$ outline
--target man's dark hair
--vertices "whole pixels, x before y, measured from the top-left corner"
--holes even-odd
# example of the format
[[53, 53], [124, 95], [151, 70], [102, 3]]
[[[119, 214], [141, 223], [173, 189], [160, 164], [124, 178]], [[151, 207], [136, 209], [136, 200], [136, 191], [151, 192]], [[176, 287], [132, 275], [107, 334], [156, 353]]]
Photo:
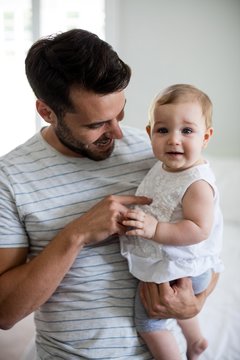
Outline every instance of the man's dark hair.
[[131, 75], [131, 71], [129, 66], [123, 62], [109, 44], [102, 40], [96, 35], [85, 30], [79, 29], [72, 29], [72, 30], [40, 39], [29, 49], [25, 62], [26, 73], [29, 83], [33, 90], [37, 98], [43, 100], [55, 113], [58, 117], [64, 115], [66, 111], [75, 111], [69, 97], [70, 91], [73, 87], [90, 91], [103, 95], [123, 90], [129, 83]]

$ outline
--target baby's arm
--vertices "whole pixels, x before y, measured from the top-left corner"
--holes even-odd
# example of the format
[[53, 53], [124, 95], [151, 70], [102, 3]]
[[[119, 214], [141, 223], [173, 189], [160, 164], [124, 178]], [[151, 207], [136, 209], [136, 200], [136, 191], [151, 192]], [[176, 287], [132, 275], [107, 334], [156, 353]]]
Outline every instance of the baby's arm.
[[159, 222], [154, 217], [139, 210], [130, 210], [127, 214], [127, 219], [123, 220], [123, 225], [133, 228], [126, 232], [126, 235], [135, 235], [150, 239], [165, 245], [189, 245], [198, 243], [206, 239], [209, 235], [212, 225], [214, 213], [214, 197], [212, 188], [205, 180], [200, 180], [193, 183], [186, 192], [182, 200], [183, 214], [184, 219], [176, 223]]

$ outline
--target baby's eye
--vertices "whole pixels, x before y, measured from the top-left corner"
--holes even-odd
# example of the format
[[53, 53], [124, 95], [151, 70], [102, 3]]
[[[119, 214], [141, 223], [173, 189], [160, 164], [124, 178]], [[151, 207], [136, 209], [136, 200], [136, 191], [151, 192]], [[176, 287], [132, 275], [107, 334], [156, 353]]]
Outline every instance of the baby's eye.
[[184, 128], [182, 131], [183, 134], [190, 134], [194, 131], [190, 128]]
[[163, 134], [168, 133], [168, 129], [164, 127], [162, 127], [157, 130], [158, 133], [162, 133]]

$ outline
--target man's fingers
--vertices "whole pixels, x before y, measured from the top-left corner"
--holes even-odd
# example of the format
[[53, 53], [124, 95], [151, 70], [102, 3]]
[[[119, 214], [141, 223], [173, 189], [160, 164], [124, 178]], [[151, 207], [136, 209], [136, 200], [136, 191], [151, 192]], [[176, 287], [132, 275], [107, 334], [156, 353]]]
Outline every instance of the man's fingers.
[[188, 277], [183, 277], [185, 278], [181, 278], [177, 280], [179, 286], [184, 287], [189, 287], [192, 283], [191, 279]]
[[147, 205], [151, 204], [152, 200], [152, 199], [149, 198], [144, 196], [126, 195], [123, 195], [115, 197], [113, 194], [112, 199], [117, 199], [115, 200], [123, 205]]
[[172, 288], [169, 282], [164, 282], [166, 283], [162, 283], [158, 285], [159, 289], [159, 291], [160, 295], [164, 294], [168, 294], [172, 292]]
[[169, 283], [169, 282], [160, 284], [150, 283], [141, 283], [140, 288], [140, 296], [144, 306], [150, 317], [155, 318], [165, 318], [169, 317], [169, 312], [166, 311], [166, 304], [173, 293], [173, 290]]
[[180, 278], [176, 280], [175, 280], [171, 286], [174, 290], [177, 286], [177, 288], [185, 289], [193, 287], [192, 286], [192, 282], [190, 278], [188, 277], [183, 277], [185, 278]]
[[141, 282], [140, 285], [140, 296], [143, 303], [146, 308], [148, 309], [152, 308], [152, 304], [156, 304], [156, 299], [160, 298], [159, 297], [158, 289], [157, 284], [153, 283], [149, 283]]

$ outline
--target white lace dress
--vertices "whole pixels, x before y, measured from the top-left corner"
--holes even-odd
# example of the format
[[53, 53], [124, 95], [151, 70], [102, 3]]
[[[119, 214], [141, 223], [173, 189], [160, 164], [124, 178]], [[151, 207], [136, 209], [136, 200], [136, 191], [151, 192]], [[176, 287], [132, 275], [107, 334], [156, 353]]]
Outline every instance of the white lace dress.
[[143, 281], [148, 281], [158, 283], [164, 282], [187, 276], [198, 276], [207, 270], [212, 268], [216, 273], [222, 271], [223, 267], [219, 255], [222, 245], [222, 216], [219, 204], [219, 196], [217, 188], [215, 184], [215, 177], [208, 163], [202, 164], [178, 173], [167, 172], [162, 167], [161, 163], [157, 162], [143, 180], [137, 190], [136, 195], [144, 195], [153, 199], [151, 206], [142, 206], [141, 208], [144, 212], [149, 213], [162, 222], [176, 222], [182, 219], [182, 199], [187, 189], [192, 183], [201, 179], [205, 180], [212, 186], [214, 193], [214, 223], [209, 237], [200, 243], [194, 245], [182, 246], [172, 246], [162, 245], [153, 241], [138, 237], [133, 236], [129, 237], [123, 236], [121, 239], [121, 251], [123, 256], [127, 258], [130, 272], [137, 278]]

